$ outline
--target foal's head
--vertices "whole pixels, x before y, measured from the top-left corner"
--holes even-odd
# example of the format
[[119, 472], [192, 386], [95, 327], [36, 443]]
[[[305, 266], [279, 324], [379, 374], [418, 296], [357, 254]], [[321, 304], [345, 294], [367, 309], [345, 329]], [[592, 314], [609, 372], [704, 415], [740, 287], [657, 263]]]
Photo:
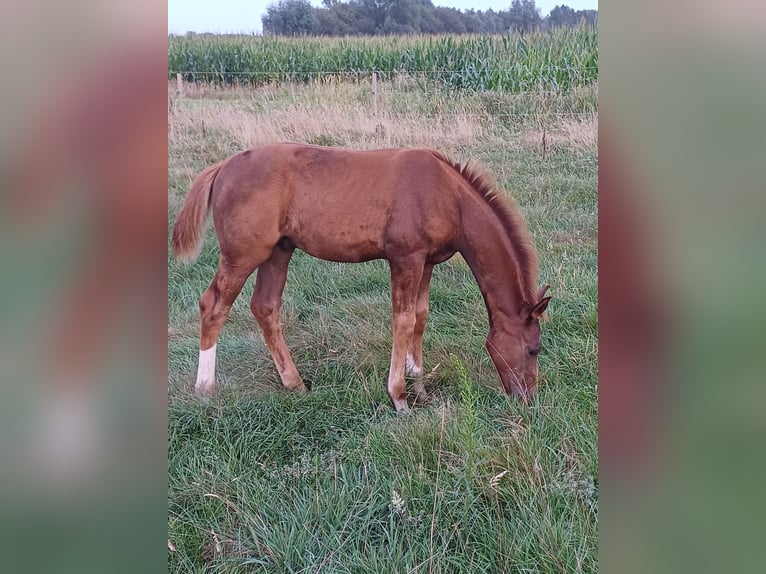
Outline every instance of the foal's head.
[[537, 382], [538, 356], [540, 349], [540, 320], [551, 298], [543, 296], [550, 286], [546, 286], [537, 291], [537, 303], [523, 306], [520, 315], [512, 320], [499, 324], [495, 324], [486, 341], [487, 350], [497, 370], [506, 393], [527, 400], [534, 394]]

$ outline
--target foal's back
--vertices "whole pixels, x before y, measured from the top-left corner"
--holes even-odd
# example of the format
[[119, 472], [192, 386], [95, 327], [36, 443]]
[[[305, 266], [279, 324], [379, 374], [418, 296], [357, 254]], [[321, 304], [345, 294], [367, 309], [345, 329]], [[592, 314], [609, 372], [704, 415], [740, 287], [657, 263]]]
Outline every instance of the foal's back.
[[223, 253], [227, 249], [240, 250], [252, 242], [262, 244], [288, 240], [295, 246], [318, 258], [336, 261], [355, 262], [378, 258], [388, 258], [404, 252], [425, 251], [429, 256], [448, 250], [458, 228], [460, 183], [454, 171], [428, 149], [393, 149], [361, 151], [296, 144], [276, 144], [246, 151], [229, 159], [220, 170], [213, 189], [212, 198], [215, 225]]

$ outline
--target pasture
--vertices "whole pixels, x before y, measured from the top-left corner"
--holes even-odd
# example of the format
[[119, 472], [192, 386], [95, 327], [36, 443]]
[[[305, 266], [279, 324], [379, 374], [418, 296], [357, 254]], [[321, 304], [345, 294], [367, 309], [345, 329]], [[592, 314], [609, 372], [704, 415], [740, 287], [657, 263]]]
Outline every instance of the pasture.
[[377, 115], [371, 114], [369, 80], [329, 80], [242, 86], [187, 85], [183, 99], [175, 96], [175, 82], [169, 83], [169, 161], [168, 234], [193, 177], [208, 165], [249, 147], [286, 140], [366, 149], [393, 146], [430, 146], [461, 160], [476, 158], [488, 168], [499, 185], [515, 199], [527, 221], [540, 257], [540, 284], [550, 284], [553, 297], [543, 329], [538, 395], [529, 406], [505, 396], [483, 343], [488, 331], [485, 306], [471, 272], [459, 256], [435, 268], [431, 288], [431, 310], [423, 344], [429, 400], [404, 416], [396, 414], [385, 391], [391, 343], [388, 265], [379, 261], [353, 265], [319, 261], [297, 251], [291, 260], [282, 313], [285, 337], [310, 392], [303, 396], [285, 392], [249, 308], [252, 279], [237, 300], [218, 341], [217, 396], [205, 401], [192, 395], [198, 356], [198, 300], [215, 272], [219, 252], [210, 227], [199, 260], [190, 267], [168, 259], [168, 542], [169, 572], [420, 572], [595, 572], [597, 568], [598, 461], [597, 456], [597, 86], [593, 82], [556, 94], [471, 91], [399, 73], [378, 83]]

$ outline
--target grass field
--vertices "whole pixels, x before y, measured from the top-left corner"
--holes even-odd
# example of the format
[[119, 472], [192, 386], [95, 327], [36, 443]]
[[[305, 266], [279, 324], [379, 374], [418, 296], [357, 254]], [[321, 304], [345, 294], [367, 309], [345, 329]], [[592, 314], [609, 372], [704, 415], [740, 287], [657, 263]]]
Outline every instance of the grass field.
[[423, 343], [429, 401], [406, 416], [396, 415], [385, 391], [391, 339], [388, 268], [384, 262], [344, 265], [319, 261], [297, 252], [291, 261], [283, 308], [284, 333], [297, 365], [312, 392], [301, 396], [284, 392], [248, 306], [252, 280], [235, 303], [218, 344], [218, 396], [208, 401], [192, 396], [198, 350], [198, 300], [217, 266], [218, 248], [211, 228], [198, 263], [186, 267], [169, 260], [168, 557], [170, 572], [361, 572], [400, 573], [596, 572], [597, 568], [598, 463], [597, 458], [597, 128], [595, 85], [558, 97], [452, 92], [405, 77], [380, 84], [377, 118], [370, 115], [369, 86], [362, 83], [315, 83], [224, 89], [188, 86], [185, 99], [169, 96], [169, 231], [193, 176], [206, 166], [247, 147], [284, 140], [368, 148], [399, 145], [436, 147], [459, 159], [475, 158], [483, 162], [516, 200], [529, 223], [541, 259], [541, 284], [550, 283], [553, 298], [543, 332], [538, 395], [530, 406], [505, 397], [483, 344], [488, 328], [482, 297], [467, 266], [457, 257], [435, 268], [431, 291], [431, 312]]

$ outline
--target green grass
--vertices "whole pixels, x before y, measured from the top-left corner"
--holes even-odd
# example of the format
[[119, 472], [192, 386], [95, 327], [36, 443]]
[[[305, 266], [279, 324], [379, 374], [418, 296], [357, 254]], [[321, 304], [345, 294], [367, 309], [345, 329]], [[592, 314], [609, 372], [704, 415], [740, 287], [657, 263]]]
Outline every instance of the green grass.
[[[461, 106], [477, 114], [475, 137], [451, 142], [449, 152], [481, 160], [513, 195], [528, 220], [541, 260], [541, 283], [551, 283], [553, 299], [543, 331], [539, 393], [529, 406], [505, 397], [483, 345], [488, 326], [483, 301], [471, 273], [459, 257], [436, 267], [431, 288], [431, 311], [423, 345], [429, 400], [406, 416], [396, 415], [385, 392], [391, 340], [389, 280], [386, 262], [346, 265], [323, 262], [297, 252], [291, 261], [283, 308], [284, 333], [297, 365], [312, 391], [302, 396], [284, 392], [248, 306], [253, 284], [249, 283], [236, 302], [218, 344], [218, 394], [210, 401], [192, 396], [198, 349], [198, 299], [211, 280], [219, 252], [211, 229], [198, 263], [182, 267], [169, 259], [168, 539], [170, 572], [444, 572], [596, 572], [597, 564], [598, 463], [597, 458], [597, 150], [561, 139], [552, 142], [544, 158], [532, 134], [538, 125], [502, 119], [502, 110], [485, 106], [487, 94], [461, 95]], [[254, 122], [300, 103], [323, 106], [323, 99], [350, 103], [364, 99], [365, 89], [341, 86], [268, 88], [248, 94], [216, 91], [178, 103], [186, 122], [179, 122], [169, 148], [169, 231], [193, 173], [243, 147], [236, 133], [199, 128], [231, 110], [246, 110]], [[411, 112], [410, 121], [450, 121], [456, 103], [423, 95], [422, 110]], [[346, 132], [326, 131], [327, 141], [367, 148], [372, 146], [361, 128]], [[381, 112], [389, 113], [399, 101], [395, 87], [390, 98], [381, 100]], [[293, 126], [296, 139], [313, 126]]]
[[561, 28], [544, 33], [466, 36], [393, 36], [366, 38], [294, 38], [232, 35], [224, 36], [198, 35], [169, 38], [169, 77], [182, 72], [187, 81], [205, 81], [223, 84], [245, 83], [259, 85], [285, 81], [357, 79], [375, 69], [383, 79], [402, 72], [428, 76], [455, 88], [517, 92], [543, 89], [563, 92], [595, 82], [598, 76], [598, 45], [596, 27], [582, 26], [578, 28]]

